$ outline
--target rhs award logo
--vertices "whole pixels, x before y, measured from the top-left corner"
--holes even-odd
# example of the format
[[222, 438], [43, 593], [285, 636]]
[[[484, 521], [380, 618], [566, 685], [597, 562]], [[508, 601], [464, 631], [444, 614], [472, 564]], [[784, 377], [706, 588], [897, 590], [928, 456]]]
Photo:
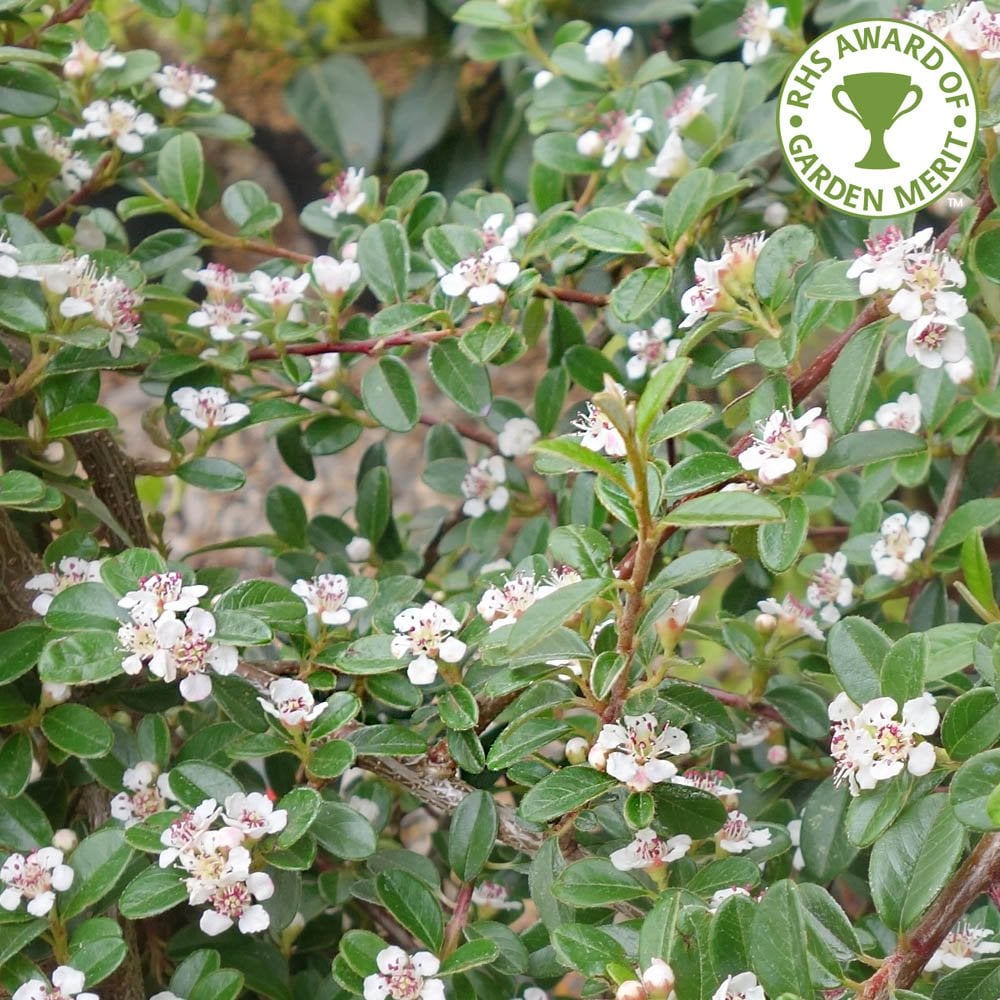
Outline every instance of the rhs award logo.
[[867, 19], [833, 29], [816, 39], [796, 62], [785, 81], [778, 102], [778, 133], [786, 161], [799, 182], [818, 198], [839, 211], [868, 218], [893, 217], [925, 207], [951, 190], [970, 159], [977, 135], [976, 101], [973, 85], [961, 62], [942, 40], [922, 28], [903, 20]]

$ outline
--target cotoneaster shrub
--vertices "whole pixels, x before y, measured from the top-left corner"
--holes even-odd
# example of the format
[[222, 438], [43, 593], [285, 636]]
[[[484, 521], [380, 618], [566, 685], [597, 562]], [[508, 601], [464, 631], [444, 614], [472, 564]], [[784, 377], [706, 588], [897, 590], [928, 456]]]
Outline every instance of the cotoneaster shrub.
[[[382, 178], [349, 161], [301, 215], [324, 250], [314, 257], [272, 242], [281, 210], [251, 178], [221, 189], [206, 150], [248, 137], [201, 70], [113, 44], [108, 21], [85, 0], [54, 8], [9, 0], [0, 69], [4, 190], [0, 252], [0, 882], [0, 988], [17, 1000], [180, 1000], [667, 998], [678, 1000], [995, 1000], [1000, 993], [1000, 667], [995, 582], [1000, 264], [997, 143], [1000, 16], [982, 4], [919, 17], [964, 59], [980, 93], [980, 140], [970, 165], [937, 214], [868, 223], [828, 211], [789, 183], [776, 146], [773, 96], [792, 57], [819, 28], [860, 14], [858, 5], [631, 4], [610, 27], [562, 18], [534, 0], [471, 0], [455, 11], [455, 51], [496, 61], [512, 151], [491, 185], [444, 197], [421, 169]], [[174, 541], [170, 490], [241, 491], [247, 475], [221, 448], [255, 424], [269, 437], [264, 534], [223, 517], [210, 547], [189, 555]], [[132, 379], [147, 400], [140, 426], [162, 457], [130, 457], [108, 390]], [[308, 513], [297, 488], [361, 440], [354, 483], [338, 474], [321, 509]], [[420, 479], [440, 500], [411, 514], [398, 504], [417, 455]], [[220, 550], [261, 550], [269, 570], [256, 579]], [[523, 366], [518, 398], [493, 393], [498, 368]], [[396, 473], [388, 445], [401, 434], [410, 465]], [[234, 250], [257, 262], [239, 273], [223, 263]], [[142, 0], [148, 13], [170, 16], [178, 4]], [[153, 235], [129, 236], [141, 216]]]

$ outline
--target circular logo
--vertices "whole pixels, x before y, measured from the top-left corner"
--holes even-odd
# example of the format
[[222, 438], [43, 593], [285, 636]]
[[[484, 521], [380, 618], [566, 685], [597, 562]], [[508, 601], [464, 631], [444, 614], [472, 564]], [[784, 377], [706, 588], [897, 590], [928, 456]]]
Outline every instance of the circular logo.
[[778, 101], [778, 133], [785, 159], [798, 181], [819, 199], [838, 211], [867, 218], [893, 217], [923, 208], [948, 193], [970, 159], [977, 135], [977, 108], [974, 86], [958, 58], [939, 37], [907, 21], [868, 18], [833, 29], [816, 39], [797, 60], [784, 82]]

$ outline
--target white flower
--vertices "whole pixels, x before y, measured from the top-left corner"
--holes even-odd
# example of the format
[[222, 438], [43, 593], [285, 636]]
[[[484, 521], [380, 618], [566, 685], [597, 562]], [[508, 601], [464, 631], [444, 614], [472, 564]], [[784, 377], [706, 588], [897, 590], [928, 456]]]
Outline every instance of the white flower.
[[875, 422], [879, 427], [897, 429], [916, 434], [921, 429], [922, 409], [920, 397], [916, 393], [902, 392], [896, 401], [883, 404], [875, 412]]
[[833, 555], [825, 554], [822, 564], [813, 574], [807, 587], [806, 598], [809, 604], [818, 611], [819, 617], [825, 622], [831, 624], [840, 619], [840, 608], [845, 608], [853, 602], [853, 584], [847, 572], [847, 559], [845, 554], [839, 552]]
[[774, 630], [780, 635], [786, 637], [805, 635], [815, 639], [822, 639], [824, 635], [815, 621], [813, 609], [788, 594], [781, 603], [772, 598], [759, 601], [758, 607], [763, 615], [773, 616], [774, 622]]
[[338, 218], [342, 214], [355, 214], [364, 205], [365, 197], [363, 186], [365, 169], [348, 168], [337, 176], [330, 191], [326, 197], [323, 207], [324, 211], [334, 219]]
[[894, 514], [884, 520], [880, 528], [880, 537], [872, 547], [871, 552], [877, 574], [899, 581], [906, 577], [909, 565], [921, 558], [931, 526], [930, 517], [919, 511], [908, 516], [903, 513]]
[[959, 262], [946, 251], [925, 250], [907, 255], [904, 264], [905, 272], [903, 282], [890, 301], [889, 310], [904, 320], [912, 322], [922, 315], [940, 313], [954, 320], [965, 314], [962, 308], [963, 297], [951, 289], [964, 287], [966, 280]]
[[30, 578], [24, 585], [27, 590], [40, 591], [32, 603], [32, 608], [38, 615], [45, 615], [55, 595], [70, 587], [87, 582], [101, 582], [100, 568], [103, 560], [92, 561], [72, 556], [66, 556], [61, 559], [57, 566], [49, 571]]
[[238, 666], [238, 655], [234, 646], [212, 642], [216, 627], [215, 616], [199, 608], [194, 608], [187, 613], [183, 622], [175, 619], [157, 623], [157, 639], [166, 656], [159, 663], [155, 656], [149, 665], [150, 672], [168, 682], [180, 675], [179, 691], [185, 699], [192, 702], [204, 700], [212, 693], [212, 682], [208, 673], [209, 669], [220, 675], [231, 675]]
[[860, 294], [867, 296], [875, 295], [878, 291], [897, 291], [901, 286], [906, 276], [908, 262], [912, 256], [926, 251], [933, 235], [933, 229], [927, 228], [908, 238], [904, 236], [898, 227], [890, 225], [883, 231], [864, 241], [865, 252], [859, 252], [847, 272], [847, 278], [858, 278]]
[[911, 325], [907, 333], [905, 350], [907, 355], [914, 358], [921, 365], [930, 369], [937, 369], [946, 364], [952, 365], [961, 362], [966, 358], [967, 344], [964, 332], [959, 324], [944, 315], [930, 314], [918, 317]]
[[311, 370], [311, 377], [296, 387], [298, 393], [307, 393], [316, 388], [324, 388], [338, 377], [341, 365], [339, 355], [335, 353], [328, 353], [308, 357]]
[[533, 445], [541, 436], [538, 426], [534, 421], [526, 417], [516, 417], [507, 420], [498, 436], [498, 448], [502, 454], [511, 457], [516, 457], [528, 453]]
[[741, 790], [733, 785], [730, 776], [720, 770], [704, 770], [691, 768], [686, 770], [672, 779], [672, 783], [694, 788], [711, 793], [720, 799], [729, 808], [734, 808]]
[[522, 904], [518, 901], [509, 899], [509, 893], [506, 887], [498, 883], [485, 880], [476, 885], [472, 895], [472, 902], [479, 907], [497, 910], [519, 910]]
[[631, 843], [625, 847], [611, 853], [609, 859], [615, 868], [621, 871], [652, 868], [671, 863], [686, 855], [690, 850], [692, 843], [691, 837], [685, 834], [676, 835], [665, 840], [659, 837], [651, 827], [637, 830]]
[[150, 113], [140, 111], [138, 107], [129, 101], [117, 99], [112, 101], [98, 100], [85, 107], [82, 113], [85, 125], [75, 129], [72, 134], [73, 141], [88, 139], [110, 139], [123, 153], [140, 154], [144, 148], [144, 138], [157, 132], [156, 121]]
[[318, 616], [324, 625], [339, 626], [349, 624], [351, 613], [369, 606], [367, 600], [356, 596], [349, 596], [349, 581], [342, 574], [323, 574], [310, 580], [300, 579], [290, 589], [305, 602], [309, 614]]
[[717, 95], [708, 93], [704, 84], [699, 84], [695, 87], [686, 87], [677, 94], [674, 101], [667, 110], [666, 115], [668, 125], [671, 130], [682, 129], [693, 121], [715, 100]]
[[694, 161], [686, 153], [680, 133], [673, 129], [668, 135], [663, 145], [657, 154], [654, 163], [647, 171], [652, 177], [662, 180], [677, 179], [690, 172], [694, 165]]
[[284, 829], [287, 823], [288, 815], [286, 810], [275, 810], [272, 801], [266, 796], [256, 791], [249, 794], [238, 793], [228, 796], [224, 802], [223, 822], [228, 826], [239, 830], [245, 838], [256, 841], [268, 835], [277, 833]]
[[268, 699], [257, 698], [265, 712], [277, 718], [287, 728], [303, 727], [320, 716], [326, 710], [327, 702], [316, 703], [311, 690], [307, 684], [298, 680], [287, 678], [272, 681], [268, 689]]
[[898, 708], [894, 699], [886, 697], [874, 699], [860, 708], [844, 692], [837, 696], [829, 707], [828, 714], [832, 722], [831, 755], [834, 760], [834, 782], [838, 785], [847, 780], [852, 797], [858, 795], [860, 791], [874, 788], [878, 782], [890, 779], [906, 769], [915, 776], [925, 775], [933, 769], [935, 762], [934, 745], [916, 739], [916, 735], [930, 736], [938, 726], [939, 717], [933, 696], [926, 692], [921, 696], [906, 702], [902, 708], [901, 722], [894, 721]]
[[491, 623], [490, 632], [514, 624], [538, 599], [553, 591], [553, 587], [537, 583], [533, 574], [520, 572], [505, 580], [501, 587], [490, 586], [483, 595], [477, 606], [477, 611], [487, 622]]
[[183, 613], [195, 607], [208, 590], [207, 586], [198, 584], [184, 586], [182, 575], [174, 570], [143, 577], [139, 584], [139, 590], [127, 592], [118, 602], [119, 606], [128, 610], [134, 622], [154, 623], [166, 612]]
[[187, 268], [182, 271], [182, 275], [189, 280], [199, 282], [206, 288], [210, 300], [221, 301], [248, 289], [253, 286], [227, 265], [212, 262], [199, 269]]
[[262, 872], [245, 873], [240, 872], [225, 876], [215, 887], [212, 895], [206, 900], [212, 908], [204, 910], [199, 922], [200, 929], [209, 936], [215, 936], [226, 931], [235, 923], [241, 933], [248, 934], [266, 930], [270, 924], [270, 915], [257, 901], [270, 899], [274, 892], [274, 885], [271, 877]]
[[355, 260], [347, 260], [339, 261], [333, 257], [326, 255], [321, 255], [314, 259], [311, 266], [312, 277], [322, 293], [327, 296], [334, 297], [342, 296], [361, 278], [361, 269]]
[[801, 848], [801, 834], [802, 820], [797, 818], [788, 822], [786, 826], [792, 846], [795, 849], [792, 860], [792, 866], [794, 870], [801, 871], [805, 865], [804, 857]]
[[585, 53], [587, 61], [602, 65], [609, 65], [618, 61], [626, 48], [630, 45], [633, 39], [633, 31], [630, 27], [622, 26], [613, 33], [608, 29], [600, 29], [592, 34], [585, 46]]
[[795, 471], [803, 460], [819, 458], [827, 451], [831, 434], [830, 422], [820, 417], [821, 407], [814, 407], [796, 419], [789, 410], [777, 410], [759, 427], [752, 444], [742, 451], [738, 457], [742, 469], [757, 472], [759, 481], [765, 485], [771, 485]]
[[602, 167], [609, 168], [623, 155], [625, 159], [634, 160], [640, 155], [644, 143], [643, 136], [652, 129], [653, 120], [639, 111], [628, 113], [622, 110], [610, 111], [602, 117], [602, 129], [587, 131], [578, 138], [577, 149], [581, 155], [594, 157], [601, 155]]
[[255, 319], [254, 314], [247, 310], [242, 301], [235, 297], [217, 301], [205, 300], [199, 309], [189, 315], [186, 323], [196, 329], [207, 329], [215, 342], [226, 342], [239, 338], [247, 340], [259, 340], [261, 333], [246, 325]]
[[165, 809], [167, 804], [166, 799], [169, 795], [169, 785], [165, 775], [159, 775], [159, 768], [155, 763], [143, 761], [124, 771], [122, 782], [125, 790], [117, 794], [111, 799], [109, 811], [112, 818], [121, 821], [128, 828]]
[[522, 212], [515, 215], [513, 223], [508, 226], [504, 226], [504, 217], [502, 213], [496, 213], [487, 218], [481, 231], [484, 245], [488, 248], [501, 243], [512, 250], [520, 242], [522, 238], [528, 235], [537, 223], [537, 217], [532, 212]]
[[0, 907], [9, 911], [17, 909], [23, 897], [27, 902], [27, 912], [36, 917], [45, 916], [55, 904], [56, 892], [67, 890], [73, 882], [74, 873], [71, 867], [63, 863], [63, 852], [53, 847], [42, 847], [27, 854], [12, 853], [0, 868], [0, 881], [5, 886], [0, 895]]
[[671, 322], [665, 318], [660, 318], [655, 322], [650, 330], [638, 330], [629, 335], [627, 343], [633, 355], [626, 364], [626, 370], [630, 379], [637, 380], [642, 378], [649, 372], [654, 372], [676, 356], [681, 340], [671, 340], [673, 329]]
[[[603, 452], [610, 457], [621, 457], [628, 454], [623, 437], [604, 412], [592, 403], [588, 401], [586, 411], [575, 418], [572, 423], [575, 428], [581, 432], [580, 444], [589, 450], [597, 452]], [[625, 395], [624, 388], [616, 383], [611, 383], [614, 392], [624, 401]]]
[[12, 1000], [74, 1000], [99, 1000], [98, 994], [90, 992], [82, 992], [85, 981], [84, 973], [66, 965], [56, 967], [51, 976], [52, 987], [50, 988], [42, 981], [35, 979], [30, 980], [23, 984], [14, 992]]
[[261, 271], [253, 271], [249, 276], [253, 290], [247, 298], [270, 308], [277, 318], [298, 322], [301, 318], [301, 308], [298, 304], [309, 287], [310, 277], [308, 273], [304, 273], [295, 278], [285, 276], [273, 277]]
[[212, 92], [216, 86], [216, 80], [187, 65], [174, 66], [167, 65], [150, 77], [151, 82], [158, 88], [160, 100], [167, 106], [174, 109], [185, 108], [192, 100], [205, 105], [210, 105], [213, 100]]
[[467, 296], [472, 304], [479, 306], [497, 303], [503, 296], [503, 288], [508, 286], [517, 278], [521, 268], [511, 257], [510, 249], [501, 243], [491, 247], [474, 256], [458, 261], [440, 280], [441, 290], [449, 297]]
[[649, 713], [639, 716], [624, 716], [624, 724], [604, 724], [594, 746], [606, 754], [606, 772], [625, 784], [632, 791], [647, 791], [655, 784], [672, 780], [677, 773], [677, 767], [670, 761], [662, 759], [666, 755], [676, 756], [690, 751], [690, 743], [685, 731], [667, 724], [657, 733], [659, 725], [655, 716]]
[[756, 976], [751, 972], [747, 971], [734, 976], [728, 976], [721, 984], [713, 995], [711, 1000], [767, 1000], [764, 990], [758, 983]]
[[229, 394], [223, 388], [210, 386], [200, 389], [185, 387], [174, 391], [171, 398], [179, 408], [182, 417], [194, 427], [205, 430], [231, 425], [240, 422], [250, 414], [250, 408], [244, 404], [231, 402]]
[[766, 0], [750, 0], [738, 22], [738, 35], [744, 39], [741, 55], [742, 61], [749, 66], [762, 59], [770, 52], [775, 32], [782, 28], [785, 20], [786, 8], [782, 7], [770, 8]]
[[63, 64], [63, 74], [68, 79], [79, 79], [93, 74], [104, 69], [117, 69], [125, 65], [126, 59], [123, 53], [117, 53], [114, 46], [109, 46], [99, 51], [94, 50], [82, 39], [77, 39], [72, 44], [70, 52]]
[[945, 937], [924, 968], [924, 972], [934, 972], [943, 969], [959, 969], [971, 964], [980, 955], [1000, 953], [1000, 943], [985, 940], [993, 936], [994, 932], [986, 928], [972, 927], [961, 921]]
[[685, 291], [681, 300], [681, 307], [686, 316], [680, 325], [682, 329], [690, 327], [701, 321], [710, 312], [731, 308], [733, 304], [732, 293], [738, 293], [744, 288], [749, 288], [752, 284], [757, 259], [767, 239], [765, 232], [757, 232], [726, 240], [720, 258], [714, 261], [696, 257], [694, 265], [695, 284]]
[[982, 0], [975, 0], [963, 8], [950, 27], [949, 35], [960, 47], [986, 61], [1000, 60], [1000, 15], [988, 9]]
[[731, 810], [728, 814], [727, 821], [717, 836], [720, 849], [730, 853], [737, 854], [752, 850], [756, 847], [765, 846], [771, 844], [771, 834], [768, 828], [753, 830], [746, 815], [736, 810]]
[[[220, 813], [217, 803], [213, 798], [202, 801], [195, 809], [184, 812], [160, 835], [160, 842], [164, 848], [159, 854], [158, 863], [160, 868], [170, 867], [183, 854], [192, 851], [209, 829]], [[234, 836], [234, 844], [239, 835], [236, 830]]]
[[389, 946], [379, 952], [376, 959], [378, 973], [367, 976], [364, 981], [363, 992], [364, 1000], [446, 1000], [443, 980], [434, 978], [440, 967], [440, 960], [429, 952], [419, 951], [411, 956], [396, 946]]
[[[67, 139], [56, 133], [47, 125], [35, 125], [32, 130], [32, 134], [39, 150], [59, 164], [61, 181], [72, 194], [79, 191], [83, 184], [93, 176], [93, 169], [88, 161], [76, 153]], [[14, 276], [0, 271], [0, 275], [7, 277]]]
[[509, 500], [509, 492], [505, 485], [506, 479], [506, 466], [501, 456], [492, 456], [477, 463], [469, 468], [461, 483], [461, 490], [466, 499], [462, 509], [466, 515], [475, 518], [483, 516], [487, 510], [500, 511], [507, 507]]
[[451, 611], [434, 601], [429, 601], [421, 607], [406, 609], [396, 616], [393, 623], [396, 633], [391, 642], [391, 653], [395, 658], [412, 657], [406, 671], [411, 682], [418, 685], [431, 684], [437, 675], [437, 659], [449, 663], [458, 663], [466, 653], [466, 644], [453, 635], [461, 626]]

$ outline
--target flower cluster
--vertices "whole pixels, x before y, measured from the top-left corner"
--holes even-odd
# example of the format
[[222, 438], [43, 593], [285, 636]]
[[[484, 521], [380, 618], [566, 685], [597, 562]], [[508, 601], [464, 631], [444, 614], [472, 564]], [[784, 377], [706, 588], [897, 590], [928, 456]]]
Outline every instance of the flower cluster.
[[680, 91], [666, 112], [666, 117], [669, 130], [667, 137], [648, 172], [652, 177], [662, 180], [680, 178], [692, 168], [693, 162], [684, 149], [682, 131], [696, 119], [716, 98], [715, 94], [708, 93], [704, 83], [693, 87], [687, 87]]
[[677, 765], [664, 757], [681, 755], [690, 751], [690, 741], [683, 730], [668, 724], [661, 728], [655, 716], [648, 713], [640, 716], [625, 716], [622, 724], [605, 724], [588, 756], [591, 766], [604, 771], [624, 784], [632, 791], [640, 792], [647, 791], [655, 784], [672, 780], [678, 773]]
[[828, 715], [832, 722], [831, 751], [835, 766], [834, 781], [839, 785], [846, 781], [853, 796], [901, 773], [904, 768], [917, 777], [925, 775], [933, 769], [935, 762], [934, 745], [916, 738], [931, 735], [938, 727], [939, 717], [933, 696], [925, 692], [921, 697], [907, 701], [902, 708], [901, 721], [894, 720], [898, 710], [897, 701], [887, 697], [876, 698], [859, 708], [844, 692], [837, 696], [829, 707]]
[[33, 917], [42, 917], [49, 913], [56, 901], [56, 893], [69, 889], [74, 879], [74, 870], [65, 863], [63, 852], [55, 847], [41, 847], [27, 854], [11, 853], [0, 867], [0, 880], [4, 887], [0, 895], [0, 907], [8, 911], [16, 910], [24, 898], [27, 911]]
[[208, 670], [226, 676], [236, 671], [238, 659], [235, 647], [214, 641], [216, 622], [214, 616], [196, 605], [208, 590], [204, 585], [185, 585], [179, 573], [172, 571], [152, 575], [141, 579], [138, 590], [127, 593], [118, 603], [129, 612], [131, 621], [118, 630], [119, 645], [128, 653], [122, 664], [124, 672], [134, 675], [140, 673], [144, 666], [155, 676], [169, 684], [180, 677], [179, 691], [187, 701], [202, 701], [211, 694], [212, 684]]
[[223, 264], [211, 263], [200, 269], [184, 269], [182, 273], [186, 279], [201, 283], [206, 291], [206, 296], [200, 307], [187, 317], [188, 325], [198, 330], [207, 329], [212, 339], [217, 342], [224, 342], [236, 339], [255, 340], [260, 338], [261, 333], [247, 325], [255, 320], [255, 315], [247, 309], [239, 293], [248, 290], [251, 286], [231, 269]]
[[516, 457], [527, 454], [541, 435], [538, 425], [531, 418], [521, 417], [508, 419], [497, 438], [498, 450], [504, 455], [510, 457]]
[[772, 485], [791, 474], [806, 460], [819, 458], [827, 451], [832, 431], [829, 421], [821, 417], [822, 408], [814, 407], [799, 417], [794, 417], [789, 410], [776, 410], [758, 429], [751, 444], [739, 454], [738, 459], [743, 469], [756, 472], [761, 484]]
[[930, 517], [919, 511], [911, 514], [897, 513], [885, 519], [880, 528], [880, 536], [870, 550], [877, 574], [899, 581], [904, 580], [909, 571], [909, 566], [920, 558], [923, 553], [931, 525]]
[[83, 108], [82, 114], [85, 124], [75, 129], [71, 137], [74, 142], [84, 140], [109, 141], [126, 154], [138, 154], [143, 152], [146, 138], [156, 133], [157, 125], [153, 116], [130, 101], [119, 99], [109, 101], [100, 99]]
[[692, 327], [714, 312], [726, 312], [736, 309], [740, 300], [752, 295], [752, 282], [757, 259], [766, 241], [765, 233], [754, 233], [726, 240], [718, 260], [710, 260], [699, 257], [694, 262], [695, 284], [685, 291], [681, 300], [681, 308], [686, 316], [679, 326], [683, 329]]
[[462, 626], [451, 611], [434, 601], [429, 601], [421, 607], [407, 609], [399, 613], [394, 620], [395, 634], [391, 643], [391, 653], [395, 658], [411, 657], [407, 670], [407, 674], [411, 682], [418, 685], [432, 684], [437, 675], [439, 660], [451, 664], [458, 663], [465, 655], [466, 645], [453, 634]]
[[167, 799], [172, 797], [167, 774], [159, 774], [159, 767], [152, 762], [142, 761], [124, 771], [122, 779], [123, 791], [117, 794], [111, 800], [109, 806], [111, 818], [121, 821], [128, 828], [165, 809], [167, 805]]
[[[223, 933], [235, 924], [241, 933], [252, 933], [264, 930], [270, 925], [270, 916], [260, 903], [274, 895], [273, 881], [265, 872], [251, 871], [252, 859], [246, 844], [252, 846], [267, 835], [279, 833], [287, 823], [287, 811], [275, 809], [267, 796], [258, 793], [239, 794], [227, 797], [221, 810], [214, 799], [204, 800], [195, 810], [182, 813], [161, 835], [160, 868], [177, 867], [186, 873], [185, 881], [190, 905], [208, 905], [198, 923], [204, 933], [213, 936]], [[222, 828], [212, 828], [215, 821], [221, 818]]]
[[32, 609], [39, 615], [46, 615], [55, 596], [70, 587], [87, 582], [101, 582], [101, 560], [90, 561], [76, 556], [62, 557], [57, 565], [48, 571], [30, 578], [24, 585], [26, 589], [39, 592], [32, 602]]

